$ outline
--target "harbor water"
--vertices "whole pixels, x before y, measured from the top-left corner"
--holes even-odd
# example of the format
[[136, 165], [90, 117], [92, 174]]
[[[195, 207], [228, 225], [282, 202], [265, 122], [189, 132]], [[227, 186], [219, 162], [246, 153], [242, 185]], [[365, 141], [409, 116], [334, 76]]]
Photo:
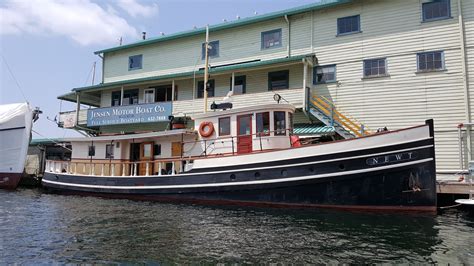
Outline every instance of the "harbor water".
[[474, 217], [466, 212], [448, 210], [439, 215], [406, 215], [354, 213], [334, 211], [274, 209], [206, 206], [104, 199], [91, 197], [65, 196], [44, 193], [37, 189], [21, 189], [12, 192], [0, 191], [0, 265], [15, 263], [31, 264], [72, 263], [92, 262], [109, 264], [122, 263], [168, 264], [173, 263], [245, 263], [405, 263], [474, 264]]

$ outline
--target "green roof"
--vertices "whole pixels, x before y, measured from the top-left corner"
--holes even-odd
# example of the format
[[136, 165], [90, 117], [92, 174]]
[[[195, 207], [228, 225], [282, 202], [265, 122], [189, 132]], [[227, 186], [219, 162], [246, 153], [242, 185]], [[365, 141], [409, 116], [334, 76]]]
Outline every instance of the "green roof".
[[[144, 82], [165, 80], [168, 79], [186, 77], [191, 77], [195, 74], [200, 75], [204, 74], [204, 70], [200, 70], [195, 72], [190, 71], [188, 72], [182, 72], [174, 74], [163, 75], [159, 76], [155, 76], [144, 78], [131, 79], [122, 81], [103, 83], [95, 85], [75, 88], [71, 91], [78, 92], [94, 90], [109, 88], [124, 85]], [[210, 70], [210, 74], [217, 73], [239, 69], [243, 69], [263, 66], [275, 64], [291, 62], [295, 62], [304, 59], [302, 58], [313, 56], [312, 53], [308, 55], [304, 55], [288, 57], [281, 58], [261, 61], [255, 61], [244, 63], [212, 67]], [[68, 93], [63, 95], [58, 96], [58, 99], [69, 100], [71, 99], [65, 99], [75, 93]]]
[[334, 127], [317, 124], [303, 123], [299, 123], [301, 124], [295, 124], [293, 128], [293, 133], [297, 135], [331, 135], [335, 133], [335, 129]]
[[[323, 9], [350, 2], [353, 0], [321, 0], [314, 3], [292, 8], [251, 17], [239, 19], [234, 21], [221, 23], [219, 24], [209, 26], [209, 31], [211, 32], [242, 26], [259, 22], [274, 19], [280, 17], [298, 14], [314, 10]], [[155, 43], [172, 40], [185, 37], [193, 36], [205, 33], [206, 29], [203, 27], [201, 28], [175, 33], [169, 35], [161, 36], [124, 45], [97, 51], [94, 53], [97, 54], [111, 52]]]
[[55, 138], [44, 138], [40, 139], [33, 139], [31, 140], [29, 145], [41, 145], [52, 144], [56, 143], [61, 142], [61, 139]]

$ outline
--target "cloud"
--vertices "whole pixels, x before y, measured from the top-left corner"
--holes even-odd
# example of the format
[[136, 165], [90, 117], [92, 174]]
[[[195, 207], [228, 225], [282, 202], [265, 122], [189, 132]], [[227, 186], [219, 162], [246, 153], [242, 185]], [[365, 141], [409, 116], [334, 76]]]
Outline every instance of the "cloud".
[[149, 17], [157, 13], [158, 11], [158, 6], [155, 2], [149, 5], [139, 4], [136, 0], [118, 0], [117, 5], [122, 9], [127, 12], [130, 16], [135, 17], [141, 16], [145, 17]]
[[104, 44], [116, 43], [120, 37], [135, 39], [139, 36], [137, 29], [132, 26], [115, 10], [109, 6], [105, 8], [89, 0], [27, 0], [7, 0], [0, 5], [0, 35], [9, 34], [22, 34], [27, 33], [31, 34], [44, 35], [50, 34], [55, 35], [66, 36], [70, 38], [81, 45]]

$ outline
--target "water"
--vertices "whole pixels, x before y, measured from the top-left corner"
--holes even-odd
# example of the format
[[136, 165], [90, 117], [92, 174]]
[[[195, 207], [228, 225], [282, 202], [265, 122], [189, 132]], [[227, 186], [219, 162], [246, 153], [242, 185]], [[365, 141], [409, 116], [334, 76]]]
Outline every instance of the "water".
[[220, 263], [240, 263], [244, 264], [263, 263], [430, 263], [474, 264], [474, 218], [463, 212], [451, 210], [437, 216], [389, 215], [336, 212], [332, 211], [232, 208], [104, 199], [89, 197], [65, 196], [46, 194], [39, 190], [21, 189], [14, 192], [0, 191], [0, 264], [21, 263], [27, 264], [76, 263], [88, 262], [105, 263], [131, 263], [162, 264], [196, 262], [209, 264]]

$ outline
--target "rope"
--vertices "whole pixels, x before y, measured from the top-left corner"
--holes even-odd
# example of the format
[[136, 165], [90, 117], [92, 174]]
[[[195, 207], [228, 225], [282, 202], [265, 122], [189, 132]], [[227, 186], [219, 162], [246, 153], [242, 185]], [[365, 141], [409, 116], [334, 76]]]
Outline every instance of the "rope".
[[14, 81], [15, 81], [15, 83], [23, 97], [26, 102], [28, 102], [28, 101], [19, 83], [15, 77], [13, 73], [4, 56], [1, 54], [2, 59]]
[[463, 204], [458, 204], [454, 205], [441, 207], [438, 208], [441, 210], [452, 208], [455, 208], [460, 206]]
[[70, 149], [62, 145], [60, 145], [62, 144], [52, 139], [47, 137], [32, 129], [32, 133], [33, 132], [40, 136], [49, 140], [58, 146], [63, 148], [71, 152], [72, 152], [72, 149]]

